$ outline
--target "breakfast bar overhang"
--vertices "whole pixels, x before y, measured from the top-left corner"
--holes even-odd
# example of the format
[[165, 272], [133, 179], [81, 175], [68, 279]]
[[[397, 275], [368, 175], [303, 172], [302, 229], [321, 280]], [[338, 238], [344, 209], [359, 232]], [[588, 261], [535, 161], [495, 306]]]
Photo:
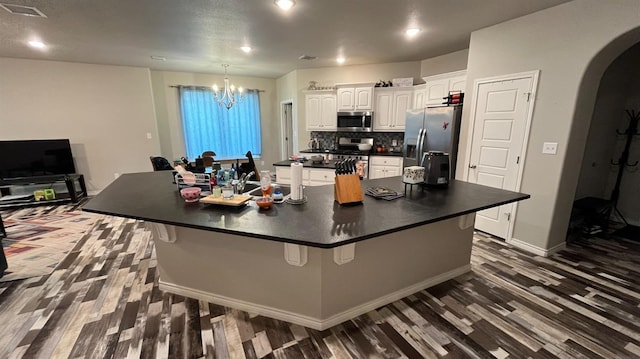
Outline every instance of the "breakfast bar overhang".
[[[82, 208], [87, 211], [143, 220], [151, 227], [154, 239], [162, 290], [322, 330], [469, 271], [475, 212], [504, 204], [526, 199], [528, 195], [453, 180], [449, 187], [420, 190], [416, 187], [403, 198], [391, 201], [379, 200], [365, 195], [362, 205], [342, 206], [334, 201], [333, 186], [306, 187], [307, 202], [301, 205], [279, 204], [267, 210], [259, 209], [254, 202], [239, 208], [183, 202], [168, 171], [122, 175]], [[403, 191], [401, 177], [362, 181], [362, 187], [381, 186]]]

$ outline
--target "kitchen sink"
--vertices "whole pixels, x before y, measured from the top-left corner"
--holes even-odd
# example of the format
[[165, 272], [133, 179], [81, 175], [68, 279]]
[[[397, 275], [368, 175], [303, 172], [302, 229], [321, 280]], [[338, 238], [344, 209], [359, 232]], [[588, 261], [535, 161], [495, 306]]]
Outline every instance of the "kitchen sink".
[[[257, 196], [262, 196], [262, 194], [261, 189], [259, 184], [249, 183], [247, 183], [245, 187], [244, 192], [246, 195]], [[284, 196], [286, 196], [290, 194], [290, 185], [274, 184], [276, 185], [280, 188], [283, 195]]]
[[258, 183], [251, 183], [247, 182], [242, 192], [248, 194], [248, 193], [260, 188], [260, 184]]

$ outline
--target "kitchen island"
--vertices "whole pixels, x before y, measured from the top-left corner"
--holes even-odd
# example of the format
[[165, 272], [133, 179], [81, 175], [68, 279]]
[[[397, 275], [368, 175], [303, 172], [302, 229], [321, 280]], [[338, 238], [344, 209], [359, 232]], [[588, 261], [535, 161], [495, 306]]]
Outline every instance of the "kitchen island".
[[[86, 211], [144, 220], [152, 227], [162, 290], [256, 313], [317, 329], [325, 329], [373, 309], [469, 271], [475, 211], [529, 198], [526, 194], [512, 192], [456, 181], [447, 188], [421, 191], [416, 187], [403, 198], [392, 201], [379, 200], [366, 196], [362, 204], [353, 206], [341, 206], [334, 202], [332, 186], [306, 187], [307, 202], [299, 205], [279, 204], [267, 210], [260, 210], [254, 202], [238, 208], [184, 202], [172, 181], [170, 172], [124, 174], [83, 207]], [[405, 188], [399, 177], [362, 181], [362, 187], [383, 186], [398, 190]]]

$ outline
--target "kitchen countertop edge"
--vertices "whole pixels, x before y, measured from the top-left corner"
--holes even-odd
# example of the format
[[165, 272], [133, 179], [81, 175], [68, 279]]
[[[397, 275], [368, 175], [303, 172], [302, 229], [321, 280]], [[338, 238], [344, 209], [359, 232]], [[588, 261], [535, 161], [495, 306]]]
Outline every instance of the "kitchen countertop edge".
[[[448, 189], [430, 189], [410, 194], [415, 198], [403, 198], [392, 201], [378, 200], [366, 195], [362, 205], [342, 207], [333, 201], [333, 185], [308, 187], [309, 202], [301, 206], [285, 204], [280, 208], [264, 211], [251, 204], [236, 209], [203, 204], [185, 204], [169, 177], [161, 181], [163, 172], [124, 174], [84, 205], [83, 211], [147, 221], [208, 231], [219, 232], [267, 240], [327, 249], [333, 248], [432, 223], [457, 217], [493, 207], [530, 198], [528, 194], [506, 191], [458, 181]], [[345, 223], [366, 222], [364, 215], [371, 216], [371, 222], [361, 229], [362, 233], [334, 235], [328, 232]], [[398, 188], [401, 176], [360, 182], [365, 186], [385, 186]], [[147, 193], [140, 191], [142, 185], [152, 189]], [[378, 212], [390, 211], [388, 220]], [[308, 232], [316, 234], [316, 240], [309, 240]], [[221, 217], [230, 223], [215, 224]], [[447, 203], [448, 197], [454, 197], [451, 203]], [[234, 225], [238, 228], [227, 228]]]

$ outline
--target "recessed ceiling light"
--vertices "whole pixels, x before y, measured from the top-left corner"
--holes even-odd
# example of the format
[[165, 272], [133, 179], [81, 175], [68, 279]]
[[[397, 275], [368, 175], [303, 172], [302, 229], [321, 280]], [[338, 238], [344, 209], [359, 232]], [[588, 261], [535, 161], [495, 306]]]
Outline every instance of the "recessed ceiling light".
[[166, 57], [162, 56], [159, 56], [154, 55], [150, 56], [151, 59], [159, 61], [166, 61]]
[[416, 36], [420, 31], [420, 29], [416, 28], [410, 28], [406, 30], [405, 34], [410, 37]]
[[340, 64], [341, 64], [345, 62], [345, 58], [343, 57], [339, 57], [335, 60]]
[[38, 9], [34, 7], [20, 5], [12, 4], [0, 3], [0, 8], [4, 9], [9, 12], [13, 14], [28, 16], [39, 17], [47, 18], [47, 16]]
[[29, 41], [28, 44], [32, 47], [40, 49], [44, 49], [46, 46], [43, 42], [39, 41]]
[[243, 46], [240, 48], [243, 52], [247, 53], [251, 52], [252, 48], [249, 46]]
[[274, 2], [277, 6], [286, 11], [292, 8], [295, 4], [295, 0], [274, 0]]

